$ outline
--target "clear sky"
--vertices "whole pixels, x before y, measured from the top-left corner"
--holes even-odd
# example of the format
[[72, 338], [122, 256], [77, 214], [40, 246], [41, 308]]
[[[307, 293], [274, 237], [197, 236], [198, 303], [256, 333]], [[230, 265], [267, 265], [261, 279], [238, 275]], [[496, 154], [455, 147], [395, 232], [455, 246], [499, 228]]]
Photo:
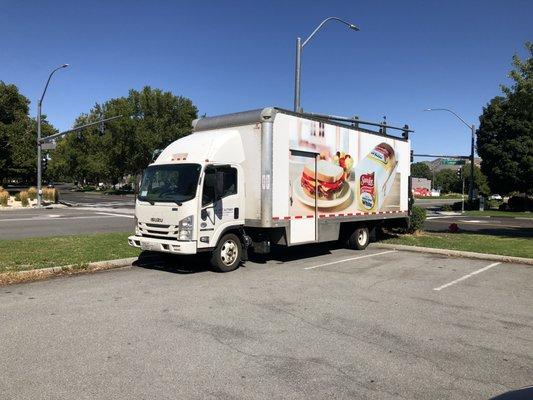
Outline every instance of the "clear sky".
[[421, 112], [426, 107], [450, 107], [476, 125], [483, 106], [500, 91], [499, 84], [507, 82], [513, 53], [524, 54], [523, 42], [533, 39], [533, 0], [395, 1], [181, 1], [74, 1], [0, 0], [0, 80], [17, 85], [23, 94], [32, 100], [31, 114], [36, 115], [36, 104], [51, 68], [68, 62], [72, 66], [55, 74], [43, 105], [43, 111], [59, 130], [68, 129], [80, 113], [88, 111], [96, 102], [127, 95], [129, 89], [148, 85], [191, 98], [202, 114], [214, 115], [268, 106], [277, 106], [292, 109], [293, 101], [295, 42], [297, 36], [307, 37], [321, 20], [328, 16], [338, 16], [358, 25], [362, 30], [355, 32], [338, 23], [330, 23], [304, 48], [302, 63], [302, 107], [308, 111], [360, 117], [366, 120], [380, 120], [386, 114], [389, 124], [408, 124], [416, 130], [411, 140], [416, 153], [469, 154], [468, 130], [451, 115], [442, 112]]

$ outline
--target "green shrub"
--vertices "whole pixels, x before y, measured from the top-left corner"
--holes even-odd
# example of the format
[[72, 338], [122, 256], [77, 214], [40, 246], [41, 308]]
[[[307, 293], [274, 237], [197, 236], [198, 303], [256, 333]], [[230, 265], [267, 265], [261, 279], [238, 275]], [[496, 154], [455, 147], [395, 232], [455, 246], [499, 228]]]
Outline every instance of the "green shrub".
[[445, 204], [441, 207], [441, 211], [453, 211], [453, 208], [451, 204]]
[[20, 200], [23, 207], [25, 207], [29, 206], [29, 202], [28, 200], [29, 194], [28, 196], [28, 191], [21, 191], [19, 194]]
[[409, 233], [413, 233], [421, 229], [421, 228], [423, 224], [426, 219], [427, 213], [426, 215], [426, 210], [422, 208], [417, 206], [413, 206], [411, 210], [410, 221], [408, 231]]
[[20, 192], [19, 192], [15, 194], [14, 199], [16, 201], [21, 201], [20, 194]]
[[1, 188], [0, 193], [0, 206], [5, 207], [7, 207], [9, 198], [9, 193], [2, 188], [0, 187]]
[[508, 203], [509, 208], [513, 211], [533, 211], [533, 198], [526, 196], [521, 195], [519, 196], [513, 196], [509, 198]]
[[33, 186], [29, 188], [27, 192], [28, 192], [28, 196], [30, 200], [35, 200], [37, 197], [37, 189]]

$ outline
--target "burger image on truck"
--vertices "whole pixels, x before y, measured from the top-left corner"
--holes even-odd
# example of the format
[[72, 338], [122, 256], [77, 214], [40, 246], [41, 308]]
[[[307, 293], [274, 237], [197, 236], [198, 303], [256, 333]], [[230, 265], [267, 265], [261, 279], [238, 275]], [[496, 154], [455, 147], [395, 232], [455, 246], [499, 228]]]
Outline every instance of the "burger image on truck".
[[272, 246], [285, 246], [341, 240], [353, 249], [363, 249], [368, 245], [372, 230], [381, 226], [398, 227], [407, 225], [409, 213], [410, 129], [387, 126], [387, 131], [399, 131], [397, 136], [381, 133], [376, 128], [382, 125], [348, 118], [312, 114], [296, 113], [278, 108], [266, 108], [244, 112], [198, 119], [193, 122], [193, 133], [170, 144], [145, 171], [135, 205], [135, 234], [128, 238], [129, 245], [146, 250], [176, 254], [209, 253], [213, 267], [223, 272], [235, 270], [250, 252], [267, 253]]

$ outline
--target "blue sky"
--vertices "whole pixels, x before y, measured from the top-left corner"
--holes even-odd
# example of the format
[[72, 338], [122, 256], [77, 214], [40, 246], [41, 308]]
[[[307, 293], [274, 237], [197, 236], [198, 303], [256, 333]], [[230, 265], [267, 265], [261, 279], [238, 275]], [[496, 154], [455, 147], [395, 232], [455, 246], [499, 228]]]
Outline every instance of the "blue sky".
[[500, 91], [499, 84], [507, 82], [513, 53], [524, 55], [523, 42], [533, 39], [533, 3], [529, 0], [491, 1], [274, 1], [36, 1], [0, 0], [0, 80], [17, 85], [32, 102], [31, 114], [36, 115], [36, 103], [50, 70], [65, 62], [72, 66], [55, 74], [43, 105], [43, 111], [59, 130], [68, 129], [79, 114], [88, 111], [96, 102], [127, 95], [128, 90], [148, 85], [191, 98], [202, 114], [214, 115], [273, 105], [291, 109], [293, 104], [294, 60], [294, 43], [297, 36], [307, 37], [318, 23], [327, 16], [338, 16], [358, 25], [362, 31], [355, 32], [338, 23], [330, 23], [304, 48], [302, 64], [302, 107], [308, 111], [360, 117], [367, 120], [380, 120], [385, 114], [390, 124], [408, 124], [416, 130], [411, 140], [416, 153], [469, 154], [469, 138], [467, 129], [447, 113], [421, 111], [428, 107], [450, 107], [476, 125], [483, 106]]

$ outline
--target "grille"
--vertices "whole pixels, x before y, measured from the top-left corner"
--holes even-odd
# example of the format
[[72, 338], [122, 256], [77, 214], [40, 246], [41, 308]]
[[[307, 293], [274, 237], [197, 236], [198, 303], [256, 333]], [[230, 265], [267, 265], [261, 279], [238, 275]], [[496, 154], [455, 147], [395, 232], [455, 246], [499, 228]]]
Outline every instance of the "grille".
[[167, 225], [148, 223], [139, 222], [138, 226], [141, 236], [158, 238], [167, 239], [177, 239], [178, 226], [174, 225]]

